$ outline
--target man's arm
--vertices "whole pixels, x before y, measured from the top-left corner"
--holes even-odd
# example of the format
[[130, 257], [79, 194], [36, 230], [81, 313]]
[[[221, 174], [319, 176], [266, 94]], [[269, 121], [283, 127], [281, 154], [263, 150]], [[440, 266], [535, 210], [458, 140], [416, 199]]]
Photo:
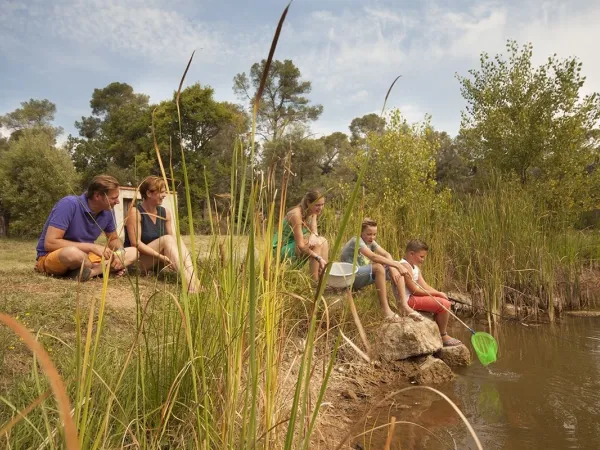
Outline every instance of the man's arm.
[[107, 241], [107, 245], [110, 249], [115, 250], [122, 248], [123, 248], [123, 244], [118, 235], [116, 231], [111, 231], [113, 232], [106, 232], [105, 234]]
[[[86, 253], [93, 253], [99, 256], [102, 256], [104, 252], [104, 248], [102, 246], [92, 243], [84, 243], [72, 241], [64, 239], [65, 230], [49, 225], [47, 230], [44, 242], [44, 247], [46, 251], [51, 252], [66, 247], [73, 246]], [[113, 253], [109, 251], [110, 253], [108, 257]]]

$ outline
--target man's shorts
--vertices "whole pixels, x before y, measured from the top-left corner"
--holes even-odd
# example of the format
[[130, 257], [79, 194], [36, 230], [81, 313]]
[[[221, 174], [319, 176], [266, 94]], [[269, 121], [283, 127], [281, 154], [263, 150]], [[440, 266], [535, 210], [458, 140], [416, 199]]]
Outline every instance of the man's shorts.
[[[59, 254], [64, 249], [59, 249], [39, 257], [37, 260], [35, 268], [36, 271], [50, 275], [55, 275], [60, 276], [65, 274], [70, 269], [59, 260]], [[100, 263], [102, 259], [101, 257], [93, 253], [88, 253], [88, 258], [92, 264]]]
[[[358, 267], [358, 270], [355, 276], [352, 288], [354, 290], [359, 290], [375, 282], [375, 278], [372, 269], [372, 264], [367, 265]], [[386, 280], [390, 280], [389, 267], [385, 266], [386, 274]]]

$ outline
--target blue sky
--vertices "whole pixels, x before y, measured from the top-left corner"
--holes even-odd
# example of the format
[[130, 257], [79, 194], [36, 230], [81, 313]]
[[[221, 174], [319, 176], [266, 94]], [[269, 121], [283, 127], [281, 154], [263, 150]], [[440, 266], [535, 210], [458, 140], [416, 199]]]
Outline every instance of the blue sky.
[[[310, 99], [325, 106], [323, 115], [311, 128], [318, 136], [337, 131], [347, 132], [352, 118], [380, 110], [388, 86], [397, 75], [402, 74], [388, 102], [388, 107], [399, 107], [410, 122], [421, 120], [426, 113], [431, 114], [434, 127], [455, 134], [460, 126], [460, 112], [464, 107], [455, 73], [466, 75], [469, 69], [477, 68], [481, 51], [493, 54], [503, 51], [507, 39], [533, 43], [535, 61], [540, 64], [551, 54], [580, 57], [587, 80], [584, 92], [600, 91], [600, 62], [595, 43], [600, 42], [600, 1], [578, 0], [568, 2], [528, 0], [503, 2], [467, 1], [412, 1], [296, 0], [291, 6], [275, 56], [279, 59], [292, 59], [313, 87]], [[280, 1], [172, 0], [1, 0], [0, 5], [0, 115], [16, 109], [22, 100], [47, 98], [57, 105], [56, 125], [64, 127], [65, 135], [76, 132], [72, 122], [90, 114], [89, 101], [94, 88], [101, 88], [114, 81], [126, 82], [155, 102], [170, 98], [192, 51], [196, 49], [196, 57], [187, 78], [188, 84], [196, 82], [214, 87], [216, 100], [238, 102], [232, 91], [232, 80], [235, 74], [248, 70], [253, 62], [266, 58], [277, 21], [286, 3]]]

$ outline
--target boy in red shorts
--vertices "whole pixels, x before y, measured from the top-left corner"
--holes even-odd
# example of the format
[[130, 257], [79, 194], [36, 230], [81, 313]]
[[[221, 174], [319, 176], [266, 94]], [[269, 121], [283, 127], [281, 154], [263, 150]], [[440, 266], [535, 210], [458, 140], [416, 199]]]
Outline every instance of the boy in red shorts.
[[408, 298], [408, 305], [415, 310], [420, 311], [426, 311], [434, 314], [434, 319], [438, 325], [444, 346], [456, 346], [462, 344], [459, 340], [448, 335], [446, 330], [449, 317], [449, 310], [451, 305], [446, 294], [433, 288], [426, 283], [419, 268], [426, 258], [428, 251], [428, 247], [426, 243], [420, 240], [412, 240], [407, 243], [405, 255], [401, 262], [408, 270], [409, 274], [405, 277], [406, 295]]

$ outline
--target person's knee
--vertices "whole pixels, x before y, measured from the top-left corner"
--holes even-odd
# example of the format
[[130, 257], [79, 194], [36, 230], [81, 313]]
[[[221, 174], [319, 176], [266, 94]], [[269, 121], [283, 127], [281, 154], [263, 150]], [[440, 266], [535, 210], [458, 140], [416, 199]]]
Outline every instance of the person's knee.
[[378, 263], [374, 263], [373, 265], [372, 263], [372, 271], [374, 275], [380, 275], [385, 274], [385, 270], [384, 266]]
[[174, 236], [170, 235], [165, 235], [161, 237], [160, 238], [159, 245], [161, 249], [167, 249], [176, 250], [177, 248], [177, 242]]
[[74, 246], [69, 246], [61, 249], [59, 255], [59, 259], [62, 263], [67, 265], [75, 263], [81, 264], [82, 261], [87, 260], [87, 254], [81, 250]]
[[322, 248], [328, 246], [328, 242], [327, 239], [321, 236], [320, 236], [317, 241], [316, 245], [314, 245], [318, 248]]

